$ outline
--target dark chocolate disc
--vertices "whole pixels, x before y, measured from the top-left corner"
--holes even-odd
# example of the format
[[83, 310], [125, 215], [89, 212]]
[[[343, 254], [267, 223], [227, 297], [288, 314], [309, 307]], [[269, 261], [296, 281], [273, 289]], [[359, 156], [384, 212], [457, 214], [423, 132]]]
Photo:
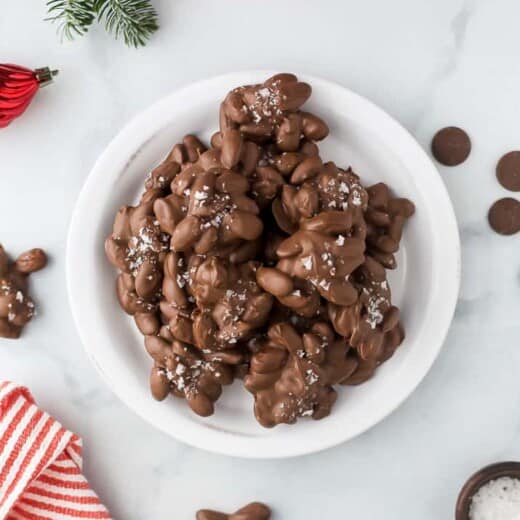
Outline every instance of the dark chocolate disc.
[[489, 223], [492, 229], [496, 232], [503, 235], [510, 235], [514, 234], [520, 230], [520, 203], [518, 200], [511, 198], [503, 198], [496, 201], [491, 207], [488, 214]]
[[520, 191], [520, 151], [513, 151], [504, 155], [499, 161], [496, 168], [496, 175], [498, 180], [503, 187], [511, 191]]
[[442, 164], [448, 166], [454, 166], [463, 163], [469, 155], [471, 150], [471, 142], [467, 133], [463, 130], [457, 127], [447, 127], [438, 131], [433, 138], [431, 145], [432, 152], [436, 160]]

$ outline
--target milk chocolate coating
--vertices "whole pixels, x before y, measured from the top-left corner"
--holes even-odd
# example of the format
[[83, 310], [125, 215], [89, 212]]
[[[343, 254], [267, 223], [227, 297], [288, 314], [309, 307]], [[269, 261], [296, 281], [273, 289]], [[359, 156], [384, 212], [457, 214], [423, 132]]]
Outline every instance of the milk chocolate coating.
[[317, 322], [303, 333], [299, 333], [291, 323], [283, 322], [270, 327], [267, 334], [267, 339], [252, 357], [250, 371], [244, 379], [245, 386], [255, 397], [255, 416], [262, 426], [271, 427], [281, 423], [293, 424], [300, 417], [308, 416], [318, 420], [329, 414], [337, 395], [332, 386], [342, 382], [352, 375], [357, 367], [357, 361], [348, 355], [350, 347], [343, 339], [336, 337], [330, 325], [324, 322]]
[[433, 155], [437, 161], [446, 166], [455, 166], [464, 162], [470, 154], [471, 148], [471, 142], [467, 133], [459, 127], [447, 127], [438, 131], [433, 138], [431, 146]]
[[281, 229], [288, 233], [293, 233], [298, 227], [301, 222], [324, 212], [343, 212], [345, 221], [352, 230], [354, 236], [364, 239], [366, 234], [363, 213], [366, 209], [368, 198], [367, 191], [359, 184], [359, 177], [350, 169], [344, 171], [331, 162], [322, 165], [321, 159], [312, 156], [302, 159], [292, 171], [291, 182], [296, 184], [288, 184], [284, 185], [279, 198], [273, 204], [273, 213], [276, 220]]
[[368, 200], [368, 206], [364, 216], [366, 222], [367, 242], [367, 253], [387, 269], [395, 269], [397, 265], [394, 255], [398, 250], [405, 223], [415, 212], [415, 205], [407, 199], [393, 197], [387, 185], [382, 182], [367, 188]]
[[279, 74], [269, 79], [262, 84], [239, 87], [231, 91], [227, 96], [222, 105], [220, 126], [222, 131], [232, 128], [237, 128], [246, 137], [256, 142], [265, 142], [274, 136], [281, 150], [294, 148], [301, 134], [318, 137], [325, 136], [329, 131], [321, 127], [317, 132], [312, 124], [303, 125], [303, 116], [297, 111], [311, 95], [311, 88], [308, 84], [298, 81], [295, 75], [288, 74]]
[[[359, 368], [375, 367], [381, 362], [392, 356], [395, 350], [405, 337], [399, 320], [400, 316], [399, 309], [391, 304], [390, 290], [386, 277], [386, 272], [382, 265], [368, 255], [363, 265], [353, 273], [352, 281], [358, 292], [359, 296], [355, 304], [350, 306], [339, 306], [329, 303], [328, 308], [329, 317], [336, 332], [346, 339], [355, 350], [357, 358], [366, 364]], [[369, 370], [371, 376], [374, 370]], [[352, 382], [347, 380], [347, 384]]]
[[497, 164], [496, 171], [496, 175], [498, 180], [503, 187], [511, 191], [520, 191], [520, 151], [513, 151], [504, 155]]
[[219, 361], [209, 361], [195, 348], [175, 340], [171, 344], [157, 336], [146, 336], [145, 341], [146, 350], [155, 362], [150, 377], [150, 385], [153, 396], [159, 400], [164, 399], [169, 392], [179, 397], [185, 398], [193, 412], [204, 417], [213, 414], [214, 410], [213, 403], [220, 397], [222, 390], [222, 385], [229, 385], [233, 379], [233, 373], [229, 366]]
[[47, 262], [47, 258], [46, 254], [42, 249], [38, 248], [34, 248], [19, 255], [15, 262], [15, 266], [18, 271], [22, 273], [27, 274], [38, 271], [42, 269], [46, 266]]
[[[255, 281], [256, 263], [248, 262], [238, 265], [217, 257], [198, 255], [192, 255], [187, 261], [177, 253], [169, 252], [164, 263], [163, 298], [160, 305], [164, 320], [168, 322], [170, 332], [174, 338], [195, 345], [206, 354], [217, 351], [234, 349], [239, 342], [246, 339], [267, 322], [273, 299], [271, 295], [264, 292]], [[238, 359], [234, 364], [238, 364], [242, 359]]]
[[196, 520], [269, 520], [271, 513], [270, 508], [265, 504], [258, 502], [253, 502], [248, 504], [234, 513], [228, 514], [206, 509], [197, 511]]
[[[295, 422], [302, 417], [323, 418], [330, 413], [336, 399], [335, 385], [359, 385], [374, 375], [378, 366], [391, 357], [404, 338], [399, 311], [392, 303], [385, 269], [394, 269], [404, 226], [415, 210], [412, 201], [394, 196], [383, 182], [366, 188], [352, 168], [343, 168], [322, 159], [317, 143], [330, 132], [324, 120], [302, 109], [312, 88], [286, 72], [258, 84], [239, 87], [229, 93], [220, 106], [219, 129], [212, 137], [209, 148], [194, 135], [186, 135], [146, 178], [144, 192], [138, 204], [120, 208], [105, 246], [108, 259], [119, 271], [115, 289], [122, 309], [132, 316], [145, 341], [145, 347], [152, 360], [149, 385], [154, 398], [161, 401], [171, 394], [185, 399], [193, 412], [203, 417], [212, 414], [223, 387], [238, 377], [253, 395], [256, 420], [266, 427]], [[201, 518], [253, 519], [246, 508], [230, 516], [206, 510]]]
[[198, 164], [181, 172], [172, 182], [172, 192], [179, 197], [184, 197], [185, 216], [177, 222], [171, 236], [170, 248], [178, 252], [225, 256], [240, 246], [246, 241], [254, 241], [263, 233], [263, 223], [258, 217], [259, 209], [256, 203], [245, 194], [249, 189], [249, 184], [245, 178], [237, 173], [221, 168], [215, 168], [205, 171]]
[[45, 252], [40, 249], [33, 249], [21, 254], [14, 262], [10, 260], [2, 245], [0, 245], [0, 337], [8, 339], [15, 339], [19, 338], [24, 327], [32, 318], [35, 313], [35, 305], [28, 293], [28, 274], [41, 269], [46, 265], [47, 259]]
[[503, 198], [496, 201], [491, 207], [488, 214], [488, 220], [492, 229], [499, 234], [506, 235], [511, 235], [520, 231], [520, 202], [512, 198]]

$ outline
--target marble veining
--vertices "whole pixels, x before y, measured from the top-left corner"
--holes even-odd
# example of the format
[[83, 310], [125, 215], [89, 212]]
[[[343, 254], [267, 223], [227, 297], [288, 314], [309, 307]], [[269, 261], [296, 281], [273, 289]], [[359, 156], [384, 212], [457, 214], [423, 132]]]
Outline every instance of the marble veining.
[[[193, 519], [195, 509], [204, 506], [230, 511], [253, 499], [263, 499], [275, 508], [274, 520], [313, 519], [323, 516], [364, 520], [433, 520], [452, 518], [457, 491], [470, 473], [488, 462], [520, 458], [520, 388], [516, 371], [520, 364], [518, 305], [520, 298], [519, 237], [498, 237], [487, 228], [486, 213], [494, 199], [508, 194], [494, 180], [494, 168], [501, 153], [520, 147], [517, 111], [520, 88], [519, 38], [517, 28], [520, 6], [516, 0], [394, 0], [331, 0], [327, 2], [241, 2], [233, 0], [153, 0], [160, 14], [161, 30], [145, 49], [131, 51], [96, 28], [88, 37], [74, 43], [59, 44], [54, 27], [44, 23], [44, 0], [3, 0], [0, 21], [0, 55], [3, 60], [33, 66], [52, 65], [62, 70], [55, 85], [42, 91], [26, 115], [6, 130], [0, 130], [0, 239], [13, 255], [35, 245], [47, 249], [53, 258], [49, 268], [33, 277], [32, 292], [42, 309], [19, 342], [0, 341], [0, 377], [29, 385], [41, 405], [85, 439], [86, 473], [117, 519], [131, 520]], [[301, 71], [337, 81], [372, 99], [404, 124], [426, 149], [435, 130], [452, 123], [468, 129], [474, 145], [470, 159], [459, 168], [438, 168], [454, 204], [462, 239], [462, 284], [459, 304], [442, 353], [420, 387], [395, 413], [361, 437], [323, 453], [295, 459], [275, 461], [247, 461], [214, 455], [179, 444], [134, 416], [106, 387], [82, 351], [68, 306], [64, 273], [65, 242], [69, 220], [83, 180], [108, 142], [133, 115], [177, 87], [202, 78], [234, 70], [263, 68]]]

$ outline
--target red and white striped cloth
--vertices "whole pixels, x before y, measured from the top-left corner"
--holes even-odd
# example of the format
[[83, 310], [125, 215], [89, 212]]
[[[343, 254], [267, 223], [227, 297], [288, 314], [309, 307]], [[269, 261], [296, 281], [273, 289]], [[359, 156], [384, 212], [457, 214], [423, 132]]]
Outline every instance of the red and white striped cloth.
[[111, 519], [110, 515], [82, 473], [82, 441], [77, 435], [63, 428], [61, 424], [36, 406], [33, 398], [27, 388], [17, 386], [9, 382], [0, 383], [0, 519], [15, 520], [59, 520], [82, 519]]

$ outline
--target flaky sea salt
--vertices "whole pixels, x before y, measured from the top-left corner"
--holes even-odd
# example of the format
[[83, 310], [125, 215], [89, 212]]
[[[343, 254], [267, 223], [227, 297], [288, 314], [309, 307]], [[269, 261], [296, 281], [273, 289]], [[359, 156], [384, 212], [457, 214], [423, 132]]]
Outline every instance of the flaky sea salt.
[[501, 477], [485, 484], [476, 492], [471, 501], [469, 516], [470, 520], [520, 520], [520, 480], [515, 478], [505, 477]]
[[309, 385], [311, 385], [315, 383], [319, 380], [319, 376], [311, 369], [307, 369], [309, 370], [306, 370], [306, 380]]
[[302, 261], [303, 267], [307, 270], [311, 270], [313, 265], [313, 260], [311, 256], [306, 256], [308, 257], [301, 258], [301, 263]]
[[348, 185], [344, 182], [340, 182], [339, 187], [339, 191], [343, 193], [349, 193], [350, 189], [349, 191]]
[[330, 287], [331, 283], [324, 279], [323, 279], [319, 281], [318, 285], [323, 289], [326, 291], [328, 291]]
[[194, 194], [194, 196], [195, 200], [200, 201], [206, 200], [209, 196], [207, 192], [203, 191], [196, 191]]
[[180, 288], [183, 288], [185, 286], [186, 282], [183, 277], [179, 274], [178, 274], [176, 278], [177, 284]]
[[360, 194], [356, 191], [354, 191], [352, 198], [352, 202], [355, 206], [359, 206], [362, 204], [362, 200]]
[[371, 328], [375, 329], [378, 324], [382, 322], [384, 317], [381, 311], [380, 307], [388, 301], [384, 297], [375, 295], [370, 297], [367, 306], [367, 312], [366, 319]]

